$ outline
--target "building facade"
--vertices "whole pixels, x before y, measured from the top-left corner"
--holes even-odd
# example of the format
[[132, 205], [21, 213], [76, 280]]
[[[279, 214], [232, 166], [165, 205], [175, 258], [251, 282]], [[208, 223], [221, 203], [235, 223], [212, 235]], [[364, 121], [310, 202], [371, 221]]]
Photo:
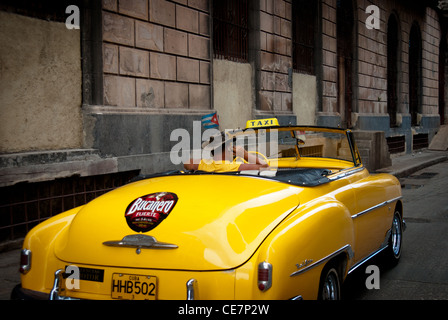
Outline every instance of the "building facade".
[[193, 134], [195, 121], [212, 112], [218, 112], [220, 129], [244, 127], [246, 120], [254, 118], [277, 117], [281, 124], [337, 126], [353, 129], [356, 133], [364, 162], [372, 171], [390, 163], [390, 155], [408, 153], [427, 147], [440, 125], [448, 122], [446, 107], [446, 22], [444, 1], [365, 0], [174, 0], [31, 1], [3, 1], [0, 5], [0, 65], [1, 69], [0, 104], [0, 186], [2, 193], [0, 208], [0, 241], [20, 238], [33, 225], [62, 210], [79, 205], [141, 173], [145, 174], [181, 168], [170, 163], [170, 150], [177, 141], [170, 141], [172, 131], [181, 127]]

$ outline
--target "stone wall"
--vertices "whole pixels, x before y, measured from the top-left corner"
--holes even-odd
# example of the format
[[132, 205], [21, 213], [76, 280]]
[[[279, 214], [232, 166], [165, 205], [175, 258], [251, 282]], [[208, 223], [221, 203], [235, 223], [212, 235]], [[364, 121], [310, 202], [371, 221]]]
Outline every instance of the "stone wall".
[[200, 121], [202, 115], [209, 113], [212, 109], [210, 27], [210, 1], [204, 0], [130, 0], [126, 1], [110, 0], [102, 0], [101, 21], [103, 101], [101, 105], [84, 105], [83, 110], [85, 129], [85, 147], [96, 149], [104, 157], [117, 157], [118, 171], [139, 169], [143, 173], [162, 171], [175, 168], [170, 161], [169, 152], [175, 142], [170, 142], [170, 134], [174, 129], [183, 128], [192, 131], [193, 121]]
[[[386, 137], [401, 135], [406, 136], [406, 152], [412, 152], [412, 133], [427, 133], [431, 139], [438, 127], [438, 60], [441, 29], [437, 12], [433, 9], [425, 6], [423, 2], [404, 3], [397, 1], [353, 1], [354, 11], [353, 66], [352, 83], [353, 87], [351, 116], [349, 120], [354, 129], [365, 130], [384, 131]], [[338, 69], [337, 28], [337, 12], [338, 0], [322, 0], [322, 104], [317, 109], [317, 123], [321, 125], [333, 126], [343, 124], [344, 112], [338, 104], [338, 94], [341, 89]], [[388, 112], [387, 73], [388, 64], [387, 59], [388, 20], [391, 15], [397, 16], [398, 26], [398, 56], [397, 67], [398, 71], [396, 125], [390, 125], [390, 116]], [[421, 104], [419, 108], [416, 125], [411, 125], [409, 81], [409, 69], [418, 67], [409, 65], [409, 43], [412, 24], [418, 24], [421, 35]], [[368, 29], [365, 22], [372, 13], [365, 10], [370, 4], [379, 7], [379, 28]]]
[[256, 76], [259, 77], [258, 93], [258, 106], [259, 110], [276, 112], [281, 111], [292, 111], [292, 53], [291, 0], [279, 0], [277, 1], [260, 1], [259, 15], [260, 21], [260, 31], [258, 35], [260, 39], [260, 46], [259, 50], [260, 60], [259, 72]]
[[197, 1], [135, 0], [129, 1], [103, 0], [103, 37], [104, 105], [132, 108], [171, 109], [197, 109], [202, 110], [211, 108], [210, 69], [210, 50], [209, 1]]
[[326, 114], [330, 115], [338, 112], [337, 99], [337, 55], [336, 26], [336, 0], [328, 0], [326, 1], [322, 1], [322, 101], [321, 114]]
[[388, 131], [387, 90], [387, 25], [390, 15], [399, 12], [396, 16], [399, 20], [399, 51], [400, 59], [398, 67], [400, 72], [399, 79], [399, 97], [397, 111], [400, 115], [398, 121], [399, 126], [403, 120], [402, 115], [406, 116], [409, 112], [409, 68], [414, 68], [418, 66], [409, 66], [409, 36], [411, 27], [414, 22], [418, 23], [421, 31], [422, 44], [422, 104], [420, 113], [430, 117], [438, 114], [438, 60], [440, 37], [440, 28], [436, 12], [432, 9], [422, 7], [423, 12], [412, 10], [404, 5], [393, 6], [387, 2], [375, 1], [380, 9], [380, 29], [374, 29], [370, 30], [361, 24], [366, 15], [361, 5], [358, 9], [359, 18], [359, 41], [358, 45], [359, 59], [359, 91], [358, 112], [363, 115], [368, 114], [385, 117], [384, 124], [378, 124], [380, 129]]
[[423, 54], [422, 55], [423, 62], [422, 66], [423, 88], [423, 102], [422, 115], [437, 116], [438, 112], [439, 76], [439, 68], [438, 64], [439, 58], [439, 47], [441, 39], [441, 29], [436, 11], [430, 8], [426, 8], [425, 15], [423, 20], [422, 29]]

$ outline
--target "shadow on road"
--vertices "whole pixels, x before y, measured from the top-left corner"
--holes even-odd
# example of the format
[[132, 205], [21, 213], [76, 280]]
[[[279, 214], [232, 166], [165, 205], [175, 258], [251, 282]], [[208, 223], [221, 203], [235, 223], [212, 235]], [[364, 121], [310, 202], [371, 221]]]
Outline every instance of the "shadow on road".
[[381, 291], [381, 282], [385, 275], [392, 270], [395, 266], [390, 265], [384, 258], [383, 254], [379, 254], [379, 255], [366, 262], [366, 263], [355, 270], [350, 274], [348, 276], [342, 287], [342, 296], [343, 300], [358, 300], [371, 299], [370, 294], [379, 289], [368, 289], [366, 283], [368, 279], [372, 274], [371, 272], [367, 272], [367, 267], [373, 265], [378, 267], [379, 271], [380, 279], [379, 278], [380, 289]]

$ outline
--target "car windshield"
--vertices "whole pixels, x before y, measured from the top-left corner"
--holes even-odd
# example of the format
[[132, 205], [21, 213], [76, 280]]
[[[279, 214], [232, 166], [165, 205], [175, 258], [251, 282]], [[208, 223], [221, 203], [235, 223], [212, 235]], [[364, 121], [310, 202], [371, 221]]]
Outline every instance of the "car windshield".
[[348, 138], [347, 132], [343, 130], [303, 127], [294, 127], [290, 128], [249, 129], [241, 131], [228, 132], [229, 135], [235, 137], [234, 142], [236, 145], [240, 145], [250, 152], [264, 154], [268, 159], [291, 160], [305, 158], [324, 158], [335, 159], [350, 162], [358, 162], [356, 154], [353, 153]]
[[[208, 174], [212, 173], [237, 174], [252, 174], [269, 177], [285, 182], [300, 185], [318, 185], [329, 181], [331, 175], [357, 167], [362, 167], [361, 160], [353, 138], [353, 133], [349, 130], [307, 126], [282, 126], [274, 125], [270, 127], [260, 127], [232, 130], [216, 131], [203, 140], [202, 148], [193, 149], [178, 147], [172, 149], [170, 156], [173, 164], [179, 164], [178, 159], [180, 150], [186, 174]], [[182, 174], [184, 171], [172, 171], [164, 174]]]

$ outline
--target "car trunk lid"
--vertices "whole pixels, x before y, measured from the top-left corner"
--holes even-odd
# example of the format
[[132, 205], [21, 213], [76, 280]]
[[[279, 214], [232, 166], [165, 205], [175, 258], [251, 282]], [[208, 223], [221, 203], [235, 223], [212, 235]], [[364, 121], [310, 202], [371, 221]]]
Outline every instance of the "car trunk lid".
[[290, 213], [299, 205], [299, 196], [300, 188], [268, 179], [233, 175], [203, 174], [205, 175], [178, 175], [153, 178], [131, 184], [115, 190], [96, 199], [81, 209], [66, 232], [61, 235], [55, 246], [56, 255], [61, 259], [70, 263], [124, 267], [189, 270], [215, 270], [230, 269], [240, 265], [249, 259], [269, 233]]

